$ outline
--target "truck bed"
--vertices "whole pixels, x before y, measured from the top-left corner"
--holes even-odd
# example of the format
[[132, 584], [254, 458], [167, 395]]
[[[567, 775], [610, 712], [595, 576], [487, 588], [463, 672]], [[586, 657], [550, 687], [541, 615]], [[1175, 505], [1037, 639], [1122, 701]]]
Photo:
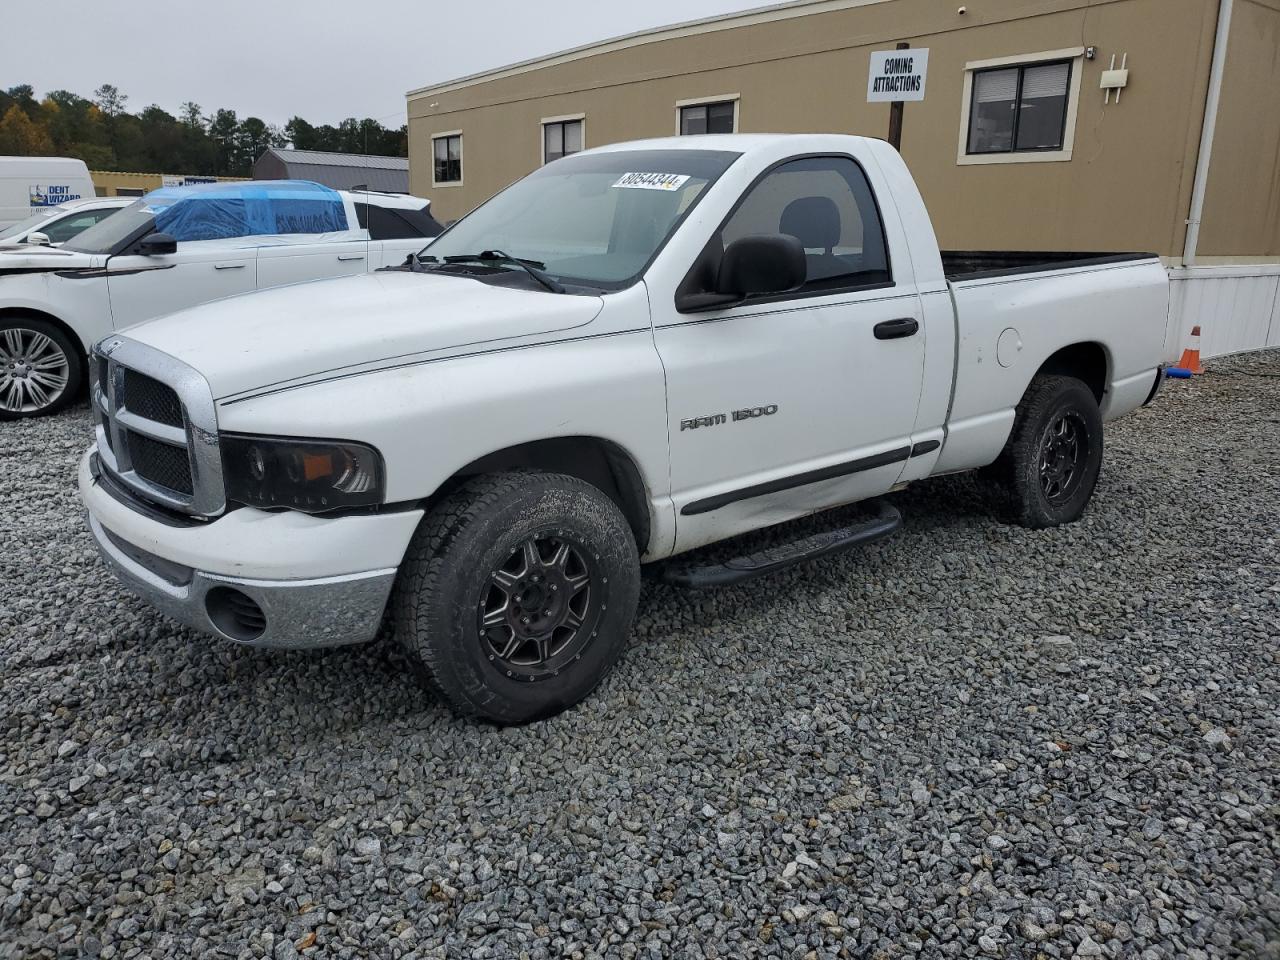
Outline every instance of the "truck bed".
[[1057, 270], [1157, 258], [1154, 253], [1074, 252], [1009, 251], [941, 251], [945, 277], [952, 282]]

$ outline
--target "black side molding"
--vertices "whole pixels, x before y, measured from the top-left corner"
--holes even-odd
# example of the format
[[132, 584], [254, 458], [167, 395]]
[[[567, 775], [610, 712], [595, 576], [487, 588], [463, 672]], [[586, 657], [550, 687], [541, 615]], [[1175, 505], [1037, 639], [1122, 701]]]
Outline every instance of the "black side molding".
[[733, 503], [877, 468], [906, 460], [911, 456], [912, 448], [907, 446], [875, 455], [802, 473], [691, 502], [682, 508], [681, 515], [692, 516], [711, 512]]
[[914, 458], [932, 452], [941, 446], [941, 442], [937, 440], [930, 440], [917, 443], [911, 448], [910, 456]]

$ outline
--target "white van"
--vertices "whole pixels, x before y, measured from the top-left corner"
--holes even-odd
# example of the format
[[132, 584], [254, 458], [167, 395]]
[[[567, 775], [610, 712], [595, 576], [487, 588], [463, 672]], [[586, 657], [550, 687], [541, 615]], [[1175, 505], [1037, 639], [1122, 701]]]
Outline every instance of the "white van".
[[33, 213], [70, 201], [95, 197], [95, 189], [85, 163], [79, 159], [44, 157], [5, 157], [0, 157], [0, 230], [26, 219]]

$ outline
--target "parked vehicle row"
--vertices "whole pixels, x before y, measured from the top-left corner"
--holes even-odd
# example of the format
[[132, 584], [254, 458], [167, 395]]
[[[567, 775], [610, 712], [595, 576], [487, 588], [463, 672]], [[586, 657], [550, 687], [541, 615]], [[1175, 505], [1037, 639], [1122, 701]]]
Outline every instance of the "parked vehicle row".
[[87, 350], [108, 333], [198, 304], [291, 283], [359, 274], [402, 261], [441, 230], [424, 199], [391, 194], [341, 192], [303, 181], [258, 181], [165, 188], [147, 194], [54, 248], [28, 244], [0, 251], [0, 420], [53, 413], [84, 390]]
[[[78, 472], [91, 530], [105, 560], [127, 586], [170, 616], [210, 635], [262, 646], [309, 647], [368, 641], [387, 616], [420, 679], [460, 713], [514, 723], [550, 715], [586, 697], [621, 655], [636, 604], [642, 562], [673, 584], [704, 586], [737, 581], [888, 535], [901, 519], [890, 503], [875, 499], [866, 519], [736, 559], [700, 560], [695, 548], [840, 505], [876, 498], [918, 479], [979, 468], [1007, 488], [1015, 519], [1032, 528], [1074, 522], [1087, 506], [1102, 466], [1104, 422], [1148, 403], [1158, 389], [1168, 301], [1167, 275], [1153, 254], [940, 253], [924, 203], [899, 155], [883, 142], [853, 137], [719, 135], [606, 146], [550, 163], [466, 216], [402, 265], [340, 280], [299, 284], [196, 307], [104, 337], [90, 359], [96, 438]], [[117, 271], [147, 270], [157, 241], [141, 220]], [[257, 247], [258, 278], [278, 268], [284, 248]]]

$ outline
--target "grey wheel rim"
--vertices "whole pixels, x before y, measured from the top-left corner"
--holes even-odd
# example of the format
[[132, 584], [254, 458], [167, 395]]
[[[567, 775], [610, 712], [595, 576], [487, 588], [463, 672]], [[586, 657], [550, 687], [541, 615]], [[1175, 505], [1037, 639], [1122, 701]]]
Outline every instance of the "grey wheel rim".
[[0, 332], [0, 410], [10, 413], [35, 413], [50, 407], [62, 396], [69, 382], [70, 364], [66, 353], [53, 339], [36, 330], [19, 327], [11, 327]]
[[490, 663], [509, 678], [530, 681], [552, 678], [578, 659], [596, 635], [598, 621], [604, 610], [608, 580], [602, 575], [593, 552], [561, 531], [548, 531], [529, 537], [511, 551], [506, 561], [490, 573], [482, 593], [478, 614], [478, 626], [484, 651]]
[[1089, 442], [1088, 426], [1076, 411], [1068, 411], [1055, 417], [1042, 435], [1039, 454], [1039, 480], [1044, 496], [1050, 504], [1058, 506], [1073, 497], [1083, 481], [1088, 456]]

